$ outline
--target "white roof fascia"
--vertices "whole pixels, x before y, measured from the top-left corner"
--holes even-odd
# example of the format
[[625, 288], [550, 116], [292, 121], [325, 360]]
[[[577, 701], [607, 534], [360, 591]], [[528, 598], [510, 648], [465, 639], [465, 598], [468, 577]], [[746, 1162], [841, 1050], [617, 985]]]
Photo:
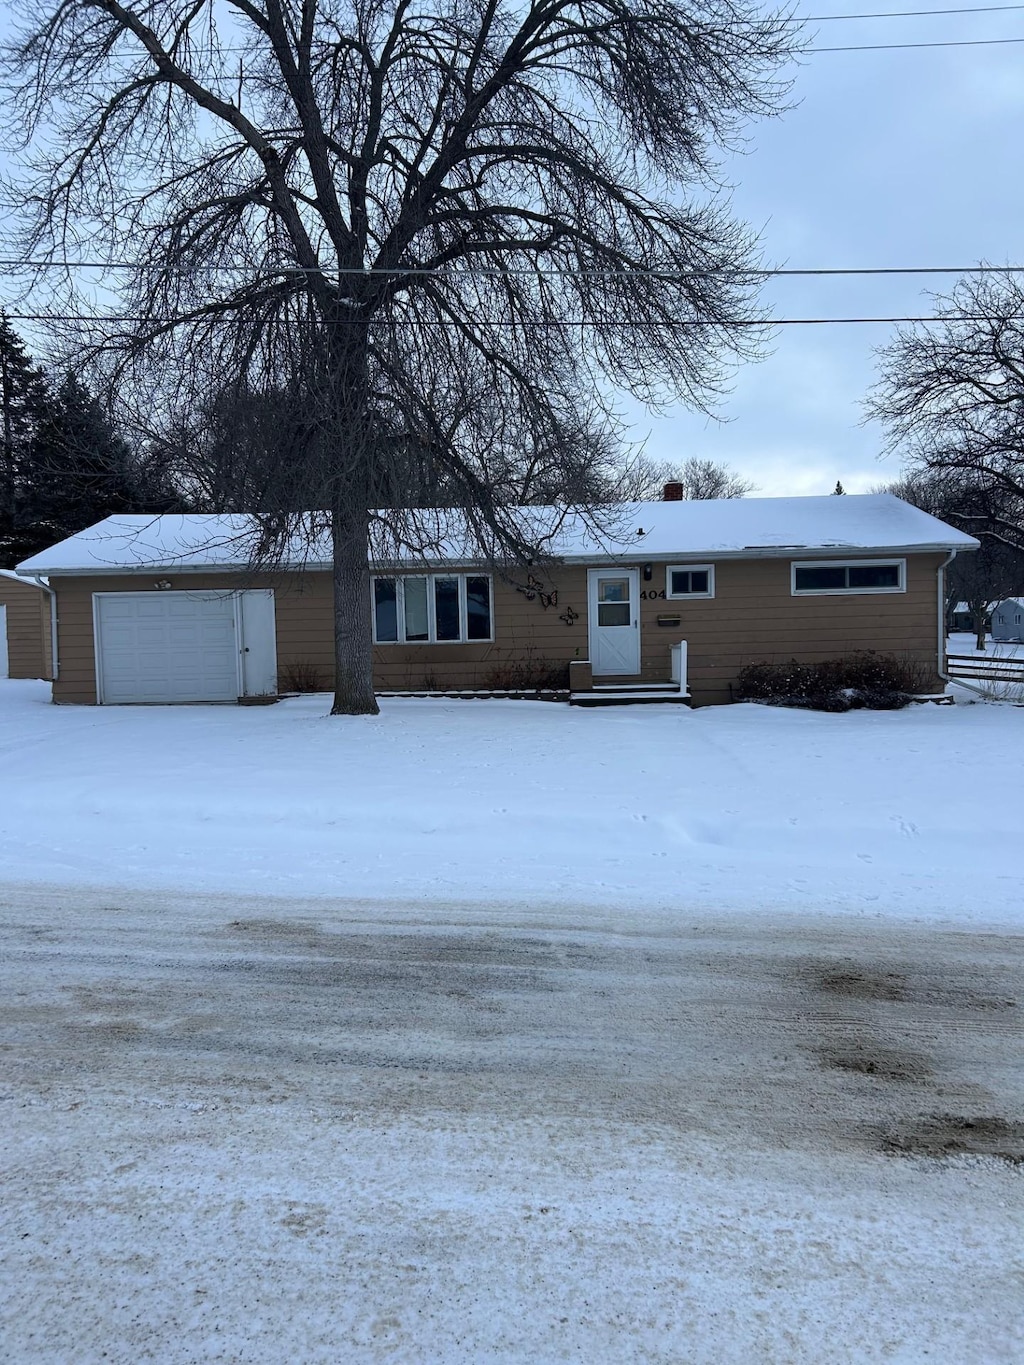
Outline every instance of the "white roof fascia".
[[[949, 552], [952, 547], [945, 543], [906, 545], [798, 545], [741, 549], [697, 549], [645, 552], [642, 545], [617, 553], [567, 553], [537, 560], [538, 568], [545, 564], [573, 563], [599, 566], [644, 563], [673, 563], [734, 560], [785, 559], [834, 559], [846, 556], [909, 555]], [[334, 566], [328, 561], [309, 560], [302, 563], [253, 566], [247, 562], [195, 563], [156, 562], [136, 565], [40, 568], [7, 574], [18, 581], [29, 582], [42, 577], [136, 577], [140, 575], [238, 574], [243, 573], [271, 576], [300, 572], [330, 572]], [[492, 567], [483, 559], [371, 561], [370, 571], [376, 573], [404, 573], [488, 569]], [[954, 548], [968, 551], [973, 548], [961, 545]]]

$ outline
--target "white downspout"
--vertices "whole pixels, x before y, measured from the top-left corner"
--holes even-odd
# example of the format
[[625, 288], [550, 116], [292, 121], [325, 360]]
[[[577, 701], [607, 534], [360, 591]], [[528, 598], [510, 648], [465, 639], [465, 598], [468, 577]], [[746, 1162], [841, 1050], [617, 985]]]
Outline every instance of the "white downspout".
[[51, 652], [51, 661], [52, 681], [56, 681], [59, 675], [58, 658], [58, 629], [56, 592], [40, 577], [32, 575], [32, 579], [50, 598]]
[[937, 570], [938, 605], [938, 676], [948, 685], [952, 680], [945, 670], [946, 658], [945, 571], [957, 556], [957, 549], [952, 549]]

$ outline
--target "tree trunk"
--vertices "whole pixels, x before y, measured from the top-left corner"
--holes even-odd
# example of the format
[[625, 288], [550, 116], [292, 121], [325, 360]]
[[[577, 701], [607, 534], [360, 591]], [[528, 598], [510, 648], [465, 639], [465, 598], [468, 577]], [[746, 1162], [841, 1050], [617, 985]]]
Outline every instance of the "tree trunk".
[[372, 627], [368, 551], [369, 518], [366, 506], [335, 509], [332, 516], [334, 618], [335, 690], [331, 715], [375, 715], [379, 713], [373, 685]]
[[976, 650], [980, 652], [986, 652], [985, 611], [985, 607], [979, 607], [974, 610], [973, 614], [976, 638]]

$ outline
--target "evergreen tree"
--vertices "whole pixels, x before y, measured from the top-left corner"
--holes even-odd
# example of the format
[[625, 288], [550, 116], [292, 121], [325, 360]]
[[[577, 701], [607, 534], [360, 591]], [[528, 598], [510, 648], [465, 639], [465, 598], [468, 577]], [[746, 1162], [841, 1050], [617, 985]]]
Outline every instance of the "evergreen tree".
[[833, 491], [833, 495], [845, 495], [845, 490], [841, 482], [838, 479], [836, 485]]
[[14, 537], [19, 557], [24, 557], [116, 513], [169, 510], [175, 500], [169, 489], [155, 485], [127, 442], [117, 434], [99, 402], [75, 376], [68, 374], [53, 393], [38, 422], [21, 468], [16, 508]]
[[38, 423], [46, 408], [47, 392], [43, 374], [35, 365], [4, 312], [0, 311], [0, 568], [12, 565], [17, 557], [13, 542], [23, 467]]

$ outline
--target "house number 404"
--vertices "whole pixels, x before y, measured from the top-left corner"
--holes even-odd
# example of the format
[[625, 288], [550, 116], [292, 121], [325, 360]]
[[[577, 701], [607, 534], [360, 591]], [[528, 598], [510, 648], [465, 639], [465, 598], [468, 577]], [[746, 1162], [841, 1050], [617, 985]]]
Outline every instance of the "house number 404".
[[640, 596], [641, 600], [657, 600], [666, 598], [666, 589], [661, 591], [653, 590], [645, 590], [641, 591]]

